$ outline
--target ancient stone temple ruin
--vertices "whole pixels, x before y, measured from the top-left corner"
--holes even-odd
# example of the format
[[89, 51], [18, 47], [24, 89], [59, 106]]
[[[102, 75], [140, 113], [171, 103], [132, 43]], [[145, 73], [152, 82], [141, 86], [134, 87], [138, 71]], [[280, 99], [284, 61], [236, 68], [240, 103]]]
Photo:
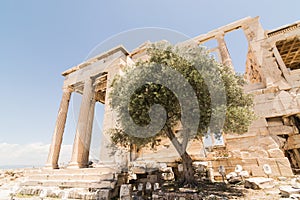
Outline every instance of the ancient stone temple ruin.
[[[255, 109], [258, 119], [252, 123], [248, 132], [242, 135], [224, 134], [222, 144], [213, 143], [208, 147], [196, 140], [191, 142], [188, 147], [188, 151], [195, 161], [208, 162], [212, 176], [218, 179], [218, 168], [223, 165], [227, 173], [233, 171], [236, 165], [240, 165], [253, 176], [266, 176], [263, 167], [266, 163], [271, 167], [273, 177], [284, 176], [291, 176], [295, 173], [300, 172], [300, 55], [300, 21], [271, 30], [263, 30], [258, 17], [253, 18], [248, 17], [195, 37], [192, 39], [200, 45], [212, 39], [217, 42], [217, 46], [208, 50], [217, 53], [219, 61], [226, 65], [233, 66], [224, 36], [229, 33], [238, 29], [242, 30], [248, 42], [248, 50], [245, 69], [245, 78], [248, 83], [245, 87], [245, 91], [254, 95]], [[115, 75], [119, 73], [122, 68], [146, 57], [147, 42], [133, 51], [129, 53], [123, 46], [118, 46], [102, 54], [97, 56], [62, 73], [65, 78], [63, 88], [63, 94], [47, 162], [45, 167], [51, 172], [58, 168], [58, 162], [70, 100], [72, 93], [78, 93], [82, 95], [82, 99], [73, 147], [72, 157], [66, 170], [74, 170], [73, 173], [85, 171], [84, 173], [88, 173], [88, 169], [82, 169], [88, 167], [91, 137], [95, 106], [96, 102], [104, 103], [105, 111], [103, 126], [103, 135], [105, 131], [115, 126], [115, 116], [109, 104], [110, 83]], [[134, 157], [129, 156], [127, 161], [135, 163], [145, 161], [164, 163], [171, 163], [178, 159], [177, 153], [170, 142], [166, 140], [159, 146], [155, 152], [145, 148], [136, 153]], [[107, 146], [109, 142], [109, 136], [105, 136], [102, 142], [102, 149], [100, 157], [99, 169], [104, 166], [117, 167], [118, 161], [109, 156]], [[99, 178], [95, 187], [101, 185]], [[107, 181], [113, 182], [113, 177]]]

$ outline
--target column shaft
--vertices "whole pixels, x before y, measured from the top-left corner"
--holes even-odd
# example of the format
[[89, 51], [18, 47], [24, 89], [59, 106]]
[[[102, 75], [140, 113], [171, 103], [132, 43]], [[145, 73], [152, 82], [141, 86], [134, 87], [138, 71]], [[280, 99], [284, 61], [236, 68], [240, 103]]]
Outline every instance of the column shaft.
[[87, 130], [85, 142], [85, 147], [82, 159], [83, 161], [83, 163], [88, 163], [89, 161], [90, 146], [91, 142], [93, 126], [94, 117], [95, 105], [96, 102], [94, 97], [91, 102], [89, 113], [88, 119]]
[[70, 168], [81, 168], [86, 167], [88, 163], [87, 162], [88, 158], [83, 158], [86, 154], [85, 152], [89, 151], [90, 141], [90, 133], [87, 133], [92, 130], [89, 127], [89, 120], [91, 113], [91, 107], [95, 106], [91, 106], [93, 101], [94, 93], [94, 89], [92, 79], [91, 80], [90, 78], [85, 81], [83, 95], [80, 110], [76, 132], [73, 148], [71, 161], [69, 165]]
[[47, 161], [46, 163], [46, 167], [49, 168], [54, 168], [52, 169], [58, 168], [58, 162], [63, 136], [68, 111], [69, 103], [71, 97], [72, 89], [67, 87], [63, 89], [63, 94], [58, 114], [55, 129], [53, 134], [52, 143], [51, 143]]
[[217, 39], [220, 54], [222, 62], [225, 66], [231, 67], [233, 70], [233, 66], [231, 58], [225, 41], [224, 38], [224, 34], [219, 34], [221, 35], [216, 36], [216, 41]]

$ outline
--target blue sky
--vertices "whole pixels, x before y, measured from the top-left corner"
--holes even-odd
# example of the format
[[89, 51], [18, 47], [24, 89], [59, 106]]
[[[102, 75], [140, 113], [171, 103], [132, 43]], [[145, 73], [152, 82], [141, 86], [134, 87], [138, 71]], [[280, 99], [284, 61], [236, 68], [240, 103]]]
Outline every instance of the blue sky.
[[[47, 146], [51, 140], [61, 96], [63, 80], [61, 72], [83, 61], [92, 49], [98, 44], [111, 36], [130, 29], [148, 27], [157, 27], [166, 28], [181, 32], [189, 36], [193, 37], [247, 16], [260, 16], [260, 21], [265, 29], [273, 29], [283, 25], [291, 23], [300, 19], [299, 9], [300, 0], [280, 1], [263, 0], [243, 1], [234, 0], [222, 1], [211, 0], [213, 1], [189, 0], [185, 1], [165, 0], [161, 1], [155, 0], [148, 1], [138, 0], [101, 1], [57, 0], [46, 1], [30, 0], [25, 1], [3, 0], [0, 4], [0, 86], [1, 91], [0, 108], [0, 165], [10, 163], [15, 164], [22, 163], [27, 158], [33, 163], [43, 163], [46, 158]], [[39, 150], [41, 155], [37, 156], [35, 162], [30, 156], [26, 157], [29, 153], [22, 153], [22, 148], [33, 148], [32, 152], [36, 152], [32, 146], [37, 146], [44, 150]], [[243, 39], [237, 39], [232, 35], [233, 44], [236, 57], [244, 59], [243, 53], [239, 54], [240, 50], [239, 46]], [[67, 130], [65, 141], [66, 146], [71, 144], [74, 136], [73, 130], [70, 126]], [[12, 160], [8, 159], [14, 154], [16, 148], [20, 153]]]

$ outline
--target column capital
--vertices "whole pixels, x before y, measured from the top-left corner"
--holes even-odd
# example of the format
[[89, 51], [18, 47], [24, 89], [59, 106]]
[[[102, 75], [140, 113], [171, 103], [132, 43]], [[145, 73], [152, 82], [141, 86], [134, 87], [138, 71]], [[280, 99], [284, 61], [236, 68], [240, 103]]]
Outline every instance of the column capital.
[[222, 63], [226, 66], [229, 66], [234, 72], [233, 65], [231, 59], [230, 54], [227, 47], [225, 39], [224, 40], [225, 32], [223, 31], [218, 31], [216, 35], [215, 34], [215, 39], [216, 39], [218, 43], [218, 47]]
[[64, 93], [65, 92], [71, 92], [69, 93], [74, 92], [74, 88], [73, 87], [68, 85], [66, 86], [64, 85], [62, 89]]
[[223, 31], [218, 31], [215, 35], [215, 39], [223, 39], [225, 35], [225, 32]]
[[101, 72], [99, 73], [89, 77], [91, 79], [94, 81], [98, 78], [102, 76], [104, 73], [105, 72]]

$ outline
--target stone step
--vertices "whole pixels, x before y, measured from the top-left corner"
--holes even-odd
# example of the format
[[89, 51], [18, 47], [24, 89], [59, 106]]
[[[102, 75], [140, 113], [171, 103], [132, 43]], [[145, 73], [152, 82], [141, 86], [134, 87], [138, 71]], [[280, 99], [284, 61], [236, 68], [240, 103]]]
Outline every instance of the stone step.
[[115, 177], [114, 173], [110, 173], [108, 174], [35, 174], [28, 176], [28, 180], [42, 181], [45, 180], [82, 180], [99, 181], [104, 181], [106, 180], [111, 181], [115, 180], [116, 177]]
[[47, 180], [43, 181], [33, 180], [28, 180], [30, 181], [26, 181], [20, 184], [22, 186], [35, 186], [50, 187], [69, 188], [88, 188], [107, 189], [112, 189], [115, 187], [116, 181], [100, 181], [80, 180], [74, 180], [70, 181], [64, 180]]
[[67, 169], [69, 168], [63, 169], [46, 169], [40, 168], [42, 169], [33, 169], [25, 170], [24, 174], [27, 176], [38, 174], [46, 174], [50, 175], [55, 174], [74, 174], [78, 175], [93, 174], [103, 174], [114, 173], [118, 171], [118, 169], [117, 168], [112, 166], [113, 167], [107, 166], [102, 166], [104, 167], [90, 168], [72, 169]]
[[[17, 196], [21, 195], [22, 196], [26, 195], [30, 196], [30, 199], [34, 199], [38, 200], [43, 199], [70, 199], [68, 200], [88, 199], [92, 200], [93, 199], [104, 199], [106, 200], [111, 199], [111, 189], [97, 189], [93, 191], [92, 192], [89, 188], [83, 189], [79, 189], [77, 190], [64, 188], [52, 187], [41, 187], [23, 186], [18, 192], [16, 195]], [[7, 193], [7, 198], [1, 198], [0, 196], [0, 199], [10, 199], [8, 194]]]

